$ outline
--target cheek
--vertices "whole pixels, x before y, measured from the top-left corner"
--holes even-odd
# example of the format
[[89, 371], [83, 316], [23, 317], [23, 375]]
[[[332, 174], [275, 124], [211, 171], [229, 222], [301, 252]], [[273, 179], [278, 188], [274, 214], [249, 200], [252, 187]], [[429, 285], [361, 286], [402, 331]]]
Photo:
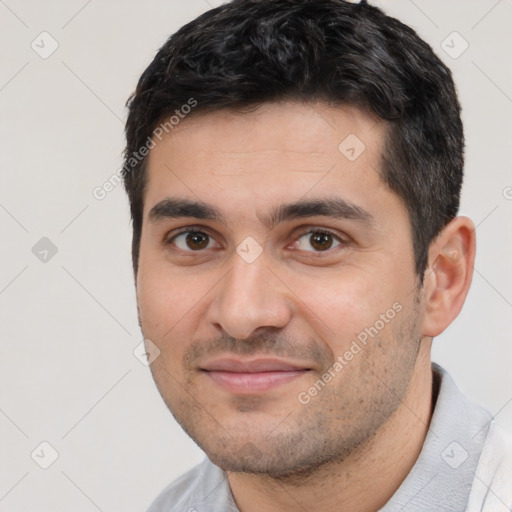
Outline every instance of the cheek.
[[311, 280], [302, 279], [296, 280], [297, 297], [304, 298], [299, 315], [309, 318], [320, 338], [324, 340], [334, 354], [343, 353], [357, 336], [367, 328], [374, 325], [379, 319], [381, 314], [390, 309], [398, 296], [394, 283], [389, 282], [385, 283], [379, 282], [373, 274], [354, 269], [345, 268], [340, 272]]
[[145, 336], [158, 342], [165, 343], [167, 339], [175, 336], [177, 332], [183, 332], [198, 313], [201, 301], [208, 289], [207, 284], [195, 277], [186, 277], [182, 274], [165, 271], [165, 265], [147, 262], [140, 268], [137, 283], [137, 300], [141, 316], [142, 326]]

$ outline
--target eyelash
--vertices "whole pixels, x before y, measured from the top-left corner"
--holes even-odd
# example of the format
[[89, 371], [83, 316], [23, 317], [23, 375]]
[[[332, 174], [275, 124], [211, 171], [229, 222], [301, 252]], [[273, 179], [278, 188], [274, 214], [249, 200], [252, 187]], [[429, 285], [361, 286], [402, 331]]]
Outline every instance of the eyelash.
[[[327, 234], [331, 235], [339, 244], [324, 251], [303, 251], [315, 255], [315, 257], [321, 257], [324, 255], [330, 255], [333, 251], [341, 246], [343, 247], [347, 245], [349, 241], [327, 228], [312, 227], [299, 232], [296, 236], [295, 243], [303, 237], [307, 235], [318, 233]], [[181, 230], [175, 233], [169, 238], [165, 239], [165, 245], [171, 245], [176, 238], [181, 235], [191, 233], [197, 233], [205, 235], [211, 239], [215, 240], [216, 239], [201, 227], [188, 226], [188, 227]], [[178, 250], [185, 254], [190, 253], [190, 255], [198, 254], [204, 252], [204, 249], [195, 251], [191, 250], [184, 251], [184, 250], [178, 248]], [[297, 250], [296, 248], [291, 250]]]
[[[345, 246], [348, 242], [342, 238], [338, 235], [330, 230], [325, 228], [309, 228], [304, 231], [301, 231], [297, 236], [294, 244], [298, 242], [302, 237], [313, 234], [328, 234], [332, 236], [335, 241], [339, 242], [339, 244], [324, 251], [316, 251], [314, 250], [305, 252], [313, 254], [317, 257], [321, 257], [324, 255], [331, 255], [333, 251], [337, 249], [341, 246]], [[296, 250], [301, 250], [299, 249], [293, 249]]]

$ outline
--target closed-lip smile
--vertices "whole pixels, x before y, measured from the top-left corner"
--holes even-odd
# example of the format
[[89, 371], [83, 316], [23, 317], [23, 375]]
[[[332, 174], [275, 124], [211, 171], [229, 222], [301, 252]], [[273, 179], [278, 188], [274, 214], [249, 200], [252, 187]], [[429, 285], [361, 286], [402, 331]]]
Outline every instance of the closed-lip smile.
[[306, 366], [278, 359], [266, 358], [260, 358], [248, 360], [243, 360], [231, 358], [221, 358], [210, 361], [201, 366], [201, 370], [215, 383], [227, 391], [238, 394], [250, 394], [261, 393], [291, 381], [306, 374], [310, 369]]

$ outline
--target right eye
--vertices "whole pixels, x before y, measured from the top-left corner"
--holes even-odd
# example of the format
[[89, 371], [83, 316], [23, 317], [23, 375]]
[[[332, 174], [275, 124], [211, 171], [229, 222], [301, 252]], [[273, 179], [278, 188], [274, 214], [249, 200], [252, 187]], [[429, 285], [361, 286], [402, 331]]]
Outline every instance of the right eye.
[[199, 231], [189, 230], [178, 234], [171, 238], [167, 243], [172, 244], [184, 251], [191, 252], [196, 252], [205, 249], [209, 249], [215, 246], [214, 240], [206, 233]]

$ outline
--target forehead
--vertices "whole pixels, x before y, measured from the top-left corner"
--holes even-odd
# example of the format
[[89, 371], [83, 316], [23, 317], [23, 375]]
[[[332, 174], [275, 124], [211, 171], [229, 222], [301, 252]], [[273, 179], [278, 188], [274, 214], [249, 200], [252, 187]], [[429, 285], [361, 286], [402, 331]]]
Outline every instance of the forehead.
[[148, 158], [148, 183], [145, 200], [145, 215], [152, 206], [169, 194], [205, 200], [204, 193], [211, 199], [229, 200], [230, 204], [241, 206], [257, 202], [296, 200], [309, 193], [315, 195], [336, 190], [362, 194], [365, 190], [369, 193], [385, 186], [380, 177], [380, 157], [387, 129], [384, 122], [354, 107], [346, 106], [333, 107], [323, 103], [305, 103], [287, 102], [264, 104], [249, 113], [224, 110], [203, 114], [199, 113], [184, 119], [160, 140], [156, 139]]
[[[338, 147], [340, 136], [352, 134], [375, 144], [385, 131], [386, 123], [378, 117], [356, 107], [347, 105], [331, 106], [324, 102], [307, 103], [288, 101], [263, 103], [248, 110], [225, 109], [204, 113], [200, 111], [186, 116], [168, 130], [165, 135], [171, 135], [177, 145], [187, 140], [195, 143], [199, 142], [204, 151], [221, 149], [236, 153], [247, 151], [267, 150], [272, 148], [304, 153], [313, 153], [321, 149], [325, 153]], [[284, 126], [290, 129], [283, 131]]]

